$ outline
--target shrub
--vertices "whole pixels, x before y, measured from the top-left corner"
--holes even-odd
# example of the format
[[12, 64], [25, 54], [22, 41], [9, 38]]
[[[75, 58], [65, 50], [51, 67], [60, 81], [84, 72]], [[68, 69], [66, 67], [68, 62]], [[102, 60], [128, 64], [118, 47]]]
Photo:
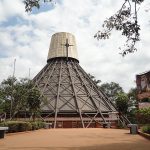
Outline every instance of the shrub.
[[10, 133], [17, 132], [21, 132], [26, 131], [35, 130], [39, 129], [44, 128], [45, 124], [44, 122], [39, 121], [35, 122], [31, 122], [17, 121], [6, 121], [8, 122], [4, 122], [0, 123], [0, 126], [5, 126], [9, 127], [8, 133], [9, 132]]
[[32, 130], [36, 130], [39, 129], [38, 124], [37, 122], [30, 122], [32, 126]]
[[37, 122], [30, 122], [32, 126], [32, 130], [35, 130], [40, 129], [45, 127], [45, 123], [40, 121], [35, 121]]
[[126, 127], [124, 126], [123, 125], [120, 121], [119, 121], [117, 125], [118, 130], [119, 129], [122, 129]]
[[28, 122], [20, 122], [18, 125], [18, 130], [19, 132], [26, 131], [30, 131], [32, 129], [32, 125]]
[[150, 108], [145, 108], [137, 110], [137, 114], [136, 115], [139, 122], [139, 123], [144, 124], [149, 124], [150, 122]]
[[7, 126], [6, 122], [2, 122], [1, 121], [0, 126], [3, 127]]
[[19, 121], [10, 121], [6, 122], [0, 123], [0, 126], [5, 126], [9, 127], [9, 128], [8, 132], [13, 133], [13, 132], [17, 132], [28, 131], [32, 129], [32, 127], [31, 123], [27, 122]]
[[39, 130], [40, 129], [45, 127], [45, 123], [40, 121], [36, 122], [38, 123]]
[[150, 134], [150, 125], [146, 125], [142, 127], [142, 131], [145, 133], [146, 133]]

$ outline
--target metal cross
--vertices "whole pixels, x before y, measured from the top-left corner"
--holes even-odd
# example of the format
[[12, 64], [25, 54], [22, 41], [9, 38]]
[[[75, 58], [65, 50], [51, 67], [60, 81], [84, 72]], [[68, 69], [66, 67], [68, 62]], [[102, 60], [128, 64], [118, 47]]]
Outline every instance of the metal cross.
[[68, 62], [68, 49], [70, 46], [74, 46], [75, 45], [71, 45], [68, 43], [68, 39], [66, 39], [66, 43], [64, 44], [60, 44], [66, 47], [67, 60]]

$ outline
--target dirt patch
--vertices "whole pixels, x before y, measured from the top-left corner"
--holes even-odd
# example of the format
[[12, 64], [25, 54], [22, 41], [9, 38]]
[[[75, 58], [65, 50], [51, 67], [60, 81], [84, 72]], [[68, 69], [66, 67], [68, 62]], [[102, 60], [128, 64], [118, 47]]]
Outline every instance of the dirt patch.
[[101, 150], [131, 150], [135, 149], [136, 150], [149, 150], [150, 144], [150, 142], [144, 138], [138, 135], [133, 135], [129, 134], [129, 130], [113, 129], [105, 129], [98, 128], [94, 129], [48, 129], [31, 132], [29, 132], [21, 134], [15, 134], [10, 136], [6, 135], [4, 139], [0, 140], [0, 150], [14, 150], [12, 149], [19, 150]]

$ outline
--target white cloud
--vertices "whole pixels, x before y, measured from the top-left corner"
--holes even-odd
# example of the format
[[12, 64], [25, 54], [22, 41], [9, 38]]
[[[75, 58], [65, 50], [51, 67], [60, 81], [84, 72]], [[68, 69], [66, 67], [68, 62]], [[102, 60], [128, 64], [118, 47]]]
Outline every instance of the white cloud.
[[[0, 80], [1, 80], [12, 74], [13, 62], [14, 58], [16, 58], [16, 77], [23, 77], [28, 76], [29, 67], [31, 70], [31, 77], [35, 76], [46, 63], [47, 56], [51, 35], [56, 32], [60, 32], [64, 31], [73, 33], [76, 37], [79, 56], [80, 64], [85, 70], [85, 71], [94, 75], [103, 82], [109, 82], [114, 81], [119, 83], [126, 91], [130, 88], [134, 86], [135, 74], [148, 70], [150, 65], [149, 58], [150, 60], [150, 53], [148, 53], [150, 36], [149, 31], [149, 20], [150, 18], [149, 13], [145, 12], [144, 7], [148, 0], [145, 0], [145, 3], [139, 11], [140, 14], [139, 19], [141, 26], [141, 41], [138, 45], [138, 52], [127, 56], [123, 59], [119, 53], [118, 47], [124, 43], [125, 39], [120, 36], [120, 33], [114, 32], [112, 36], [109, 40], [102, 41], [98, 41], [92, 37], [101, 27], [103, 20], [116, 12], [120, 7], [123, 1], [115, 0], [115, 4], [113, 0], [83, 0], [85, 1], [78, 0], [72, 1], [68, 0], [64, 0], [59, 3], [56, 2], [55, 8], [51, 10], [34, 14], [29, 14], [25, 13], [23, 3], [19, 0], [15, 0], [10, 4], [10, 0], [2, 0], [0, 3], [0, 73], [1, 71]], [[15, 21], [12, 20], [8, 21], [13, 17]], [[7, 23], [7, 26], [4, 26], [3, 23]]]
[[13, 2], [9, 0], [1, 0], [0, 3], [0, 21], [4, 21], [8, 20], [11, 16], [16, 16], [14, 15], [22, 16], [24, 13], [24, 6], [21, 0], [13, 0]]

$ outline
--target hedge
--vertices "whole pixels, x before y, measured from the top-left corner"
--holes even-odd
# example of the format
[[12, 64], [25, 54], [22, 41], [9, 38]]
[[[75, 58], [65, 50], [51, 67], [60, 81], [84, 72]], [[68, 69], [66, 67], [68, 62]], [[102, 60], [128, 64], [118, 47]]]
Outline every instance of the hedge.
[[142, 131], [145, 133], [146, 133], [150, 134], [150, 125], [146, 125], [142, 127]]
[[137, 113], [137, 115], [136, 115], [138, 120], [140, 124], [150, 124], [150, 108], [144, 108], [137, 110], [136, 114]]
[[35, 130], [40, 129], [45, 127], [45, 123], [43, 122], [37, 121], [35, 122], [30, 122], [32, 126], [32, 130]]
[[6, 121], [8, 122], [4, 122], [0, 123], [0, 126], [5, 126], [9, 127], [8, 133], [9, 132], [10, 133], [17, 132], [21, 132], [25, 131], [36, 130], [42, 128], [44, 128], [45, 124], [44, 122], [31, 122], [17, 121]]

